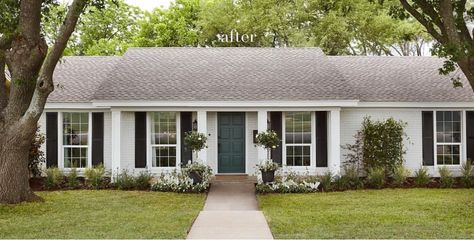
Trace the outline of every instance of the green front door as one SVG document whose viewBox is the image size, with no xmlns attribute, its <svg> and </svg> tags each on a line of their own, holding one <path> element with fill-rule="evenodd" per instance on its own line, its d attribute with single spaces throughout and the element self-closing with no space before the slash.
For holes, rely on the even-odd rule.
<svg viewBox="0 0 474 240">
<path fill-rule="evenodd" d="M 218 173 L 245 173 L 245 113 L 218 113 Z"/>
</svg>

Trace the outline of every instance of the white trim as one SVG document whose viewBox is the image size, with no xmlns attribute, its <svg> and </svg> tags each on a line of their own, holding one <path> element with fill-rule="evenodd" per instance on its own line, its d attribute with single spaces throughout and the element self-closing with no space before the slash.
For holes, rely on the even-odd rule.
<svg viewBox="0 0 474 240">
<path fill-rule="evenodd" d="M 314 110 L 310 112 L 311 118 L 311 143 L 293 144 L 287 144 L 286 141 L 286 112 L 282 112 L 282 164 L 284 168 L 284 169 L 298 171 L 303 171 L 309 169 L 315 169 L 316 167 L 315 142 L 315 123 L 316 119 Z M 286 160 L 287 162 L 287 154 L 286 147 L 288 146 L 309 146 L 310 148 L 310 165 L 308 166 L 288 166 Z"/>
<path fill-rule="evenodd" d="M 332 100 L 310 101 L 244 101 L 142 101 L 130 101 L 122 100 L 118 101 L 96 100 L 92 102 L 85 102 L 79 103 L 75 102 L 47 103 L 45 106 L 45 111 L 49 111 L 65 109 L 87 109 L 92 110 L 97 109 L 104 110 L 108 110 L 112 107 L 117 108 L 125 108 L 121 111 L 125 111 L 129 108 L 180 108 L 171 111 L 189 111 L 190 109 L 217 108 L 211 111 L 219 112 L 224 111 L 248 111 L 248 108 L 264 108 L 270 111 L 306 111 L 305 108 L 325 108 L 323 109 L 313 109 L 310 111 L 325 111 L 332 107 L 347 107 L 376 108 L 378 107 L 387 108 L 469 108 L 474 109 L 474 102 L 362 102 L 358 100 Z M 297 110 L 290 110 L 287 108 L 300 108 Z M 233 108 L 245 108 L 242 110 Z M 159 110 L 151 110 L 154 111 L 161 111 Z"/>
<path fill-rule="evenodd" d="M 266 111 L 261 110 L 257 112 L 257 132 L 260 133 L 261 133 L 267 130 L 268 128 L 268 122 L 267 124 L 268 118 L 268 112 Z M 258 146 L 257 149 L 257 158 L 258 162 L 259 162 L 266 159 L 267 157 L 267 152 L 264 147 Z"/>
<path fill-rule="evenodd" d="M 92 102 L 85 103 L 87 102 L 82 103 L 80 102 L 65 102 L 63 103 L 46 103 L 45 106 L 45 111 L 48 111 L 62 109 L 92 109 L 98 109 L 99 107 L 95 106 Z M 104 110 L 111 109 L 108 107 L 100 107 L 101 108 L 100 109 Z"/>
<path fill-rule="evenodd" d="M 328 167 L 331 172 L 336 175 L 339 175 L 341 168 L 341 158 L 340 154 L 341 150 L 340 137 L 341 139 L 340 120 L 340 110 L 329 111 L 329 119 L 328 123 L 329 127 L 328 136 L 330 140 L 328 144 L 329 144 L 328 149 Z"/>
<path fill-rule="evenodd" d="M 181 124 L 180 120 L 181 118 L 181 112 L 174 112 L 176 117 L 176 122 L 175 120 L 176 128 L 176 144 L 151 144 L 151 130 L 152 118 L 151 114 L 156 112 L 146 112 L 146 132 L 147 130 L 146 136 L 147 140 L 146 142 L 147 146 L 146 157 L 146 164 L 147 164 L 146 168 L 151 170 L 153 172 L 160 172 L 172 170 L 181 168 L 181 138 L 180 134 Z M 174 147 L 176 148 L 175 152 L 176 154 L 175 161 L 175 166 L 171 166 L 161 167 L 160 166 L 154 167 L 152 158 L 153 154 L 152 149 L 158 146 L 163 146 Z"/>
<path fill-rule="evenodd" d="M 114 181 L 116 175 L 122 170 L 121 167 L 121 114 L 122 116 L 121 111 L 112 111 L 111 121 L 112 123 L 112 132 L 111 130 L 112 136 L 111 135 L 112 142 L 111 151 L 112 161 L 111 165 L 112 173 L 112 180 Z"/>
<path fill-rule="evenodd" d="M 375 107 L 392 108 L 474 108 L 474 102 L 358 102 L 357 107 L 366 107 L 371 108 Z"/>
<path fill-rule="evenodd" d="M 95 107 L 253 107 L 323 107 L 357 106 L 358 100 L 332 100 L 310 101 L 239 101 L 129 101 L 125 100 L 119 101 L 112 101 L 96 100 L 91 104 Z"/>
<path fill-rule="evenodd" d="M 65 170 L 69 170 L 73 168 L 65 168 L 64 165 L 65 158 L 64 157 L 64 148 L 87 148 L 87 159 L 86 166 L 81 168 L 75 168 L 78 170 L 83 170 L 92 166 L 92 112 L 86 111 L 63 111 L 58 113 L 58 168 Z M 87 145 L 64 145 L 64 135 L 63 137 L 64 130 L 63 121 L 64 113 L 88 113 L 88 141 Z"/>
</svg>

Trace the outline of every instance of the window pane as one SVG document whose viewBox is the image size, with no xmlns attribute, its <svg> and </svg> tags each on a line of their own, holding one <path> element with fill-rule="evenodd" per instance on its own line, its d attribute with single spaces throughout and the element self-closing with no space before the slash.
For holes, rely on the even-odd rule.
<svg viewBox="0 0 474 240">
<path fill-rule="evenodd" d="M 89 124 L 88 113 L 63 113 L 63 145 L 80 145 L 84 146 L 88 144 L 88 132 Z"/>
<path fill-rule="evenodd" d="M 436 116 L 436 137 L 438 145 L 437 148 L 437 165 L 448 165 L 459 164 L 460 160 L 460 146 L 462 137 L 461 136 L 461 111 L 437 111 Z"/>
<path fill-rule="evenodd" d="M 75 113 L 63 113 L 63 139 L 64 151 L 64 168 L 83 168 L 87 167 L 88 157 L 89 118 L 89 113 L 85 112 L 79 112 Z M 79 146 L 77 147 L 67 147 L 72 145 Z"/>
<path fill-rule="evenodd" d="M 153 167 L 175 167 L 176 165 L 176 147 L 162 146 L 160 147 L 153 147 L 152 154 L 152 163 Z"/>
<path fill-rule="evenodd" d="M 152 144 L 156 145 L 157 144 L 176 144 L 176 132 L 177 134 L 176 125 L 176 112 L 156 112 L 152 114 L 152 125 L 151 123 L 152 128 L 151 130 Z"/>
<path fill-rule="evenodd" d="M 292 144 L 297 143 L 311 143 L 311 112 L 286 112 L 285 115 L 285 119 L 286 143 Z"/>
<path fill-rule="evenodd" d="M 85 147 L 65 147 L 64 150 L 64 167 L 67 168 L 83 168 L 87 167 L 88 151 L 89 150 Z"/>
</svg>

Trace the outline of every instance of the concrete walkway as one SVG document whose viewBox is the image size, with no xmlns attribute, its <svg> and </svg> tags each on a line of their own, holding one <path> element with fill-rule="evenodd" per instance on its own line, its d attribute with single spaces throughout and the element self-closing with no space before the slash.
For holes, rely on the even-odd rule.
<svg viewBox="0 0 474 240">
<path fill-rule="evenodd" d="M 256 199 L 254 184 L 250 183 L 228 182 L 218 182 L 212 184 L 204 208 L 200 213 L 193 225 L 188 235 L 187 239 L 273 239 L 272 235 L 263 213 L 259 211 Z"/>
</svg>

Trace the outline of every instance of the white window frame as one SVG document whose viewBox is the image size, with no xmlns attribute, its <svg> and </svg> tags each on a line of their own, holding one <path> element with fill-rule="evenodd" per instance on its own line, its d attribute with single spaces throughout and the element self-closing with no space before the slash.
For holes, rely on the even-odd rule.
<svg viewBox="0 0 474 240">
<path fill-rule="evenodd" d="M 147 112 L 147 127 L 146 125 L 147 133 L 147 168 L 149 169 L 162 171 L 178 169 L 180 169 L 181 161 L 181 126 L 180 117 L 181 113 L 178 111 L 153 111 L 151 112 Z M 151 125 L 153 121 L 152 118 L 152 114 L 157 112 L 174 112 L 176 115 L 176 144 L 151 144 Z M 153 158 L 152 160 L 153 155 L 152 148 L 158 146 L 176 147 L 176 166 L 172 167 L 165 167 L 153 166 Z"/>
<path fill-rule="evenodd" d="M 465 150 L 466 148 L 465 143 L 466 145 L 466 135 L 465 126 L 464 126 L 466 119 L 465 120 L 466 113 L 465 115 L 466 110 L 452 109 L 444 109 L 442 110 L 434 110 L 433 113 L 433 121 L 434 155 L 434 165 L 435 167 L 439 166 L 454 167 L 459 167 L 464 161 L 466 154 Z M 460 120 L 461 142 L 457 143 L 438 143 L 437 138 L 437 113 L 440 112 L 459 112 L 461 113 Z M 437 157 L 437 149 L 438 145 L 458 145 L 460 149 L 459 150 L 460 159 L 459 160 L 459 164 L 438 164 Z"/>
<path fill-rule="evenodd" d="M 58 155 L 59 157 L 58 161 L 58 165 L 59 169 L 70 170 L 74 168 L 65 168 L 64 165 L 65 158 L 64 157 L 64 148 L 87 148 L 87 158 L 86 167 L 76 168 L 78 170 L 83 170 L 87 168 L 92 166 L 92 112 L 88 111 L 74 110 L 69 110 L 71 111 L 58 112 Z M 63 121 L 64 113 L 88 113 L 88 142 L 87 146 L 85 145 L 64 145 L 64 135 L 63 137 L 64 130 Z"/>
<path fill-rule="evenodd" d="M 316 121 L 315 112 L 313 111 L 288 111 L 286 112 L 282 112 L 282 163 L 284 167 L 290 168 L 296 170 L 306 170 L 309 168 L 314 168 L 316 165 L 315 153 L 316 145 L 316 130 L 315 125 Z M 288 112 L 310 112 L 311 116 L 311 143 L 309 144 L 287 144 L 286 141 L 286 113 Z M 287 146 L 310 146 L 310 165 L 308 166 L 291 166 L 287 165 L 287 149 L 286 151 Z"/>
</svg>

